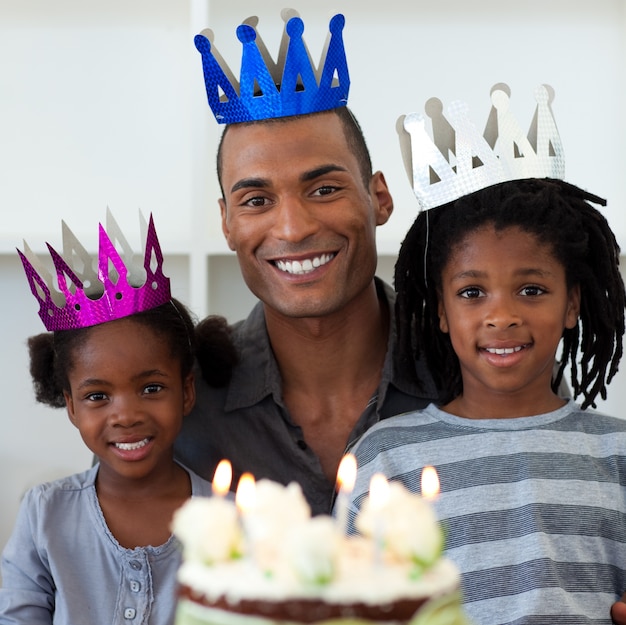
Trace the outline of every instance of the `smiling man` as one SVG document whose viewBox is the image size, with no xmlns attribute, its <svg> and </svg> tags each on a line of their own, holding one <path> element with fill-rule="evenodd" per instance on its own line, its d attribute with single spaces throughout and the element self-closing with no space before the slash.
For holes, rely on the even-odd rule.
<svg viewBox="0 0 626 625">
<path fill-rule="evenodd" d="M 419 370 L 420 388 L 409 371 L 394 360 L 395 332 L 392 289 L 374 277 L 377 263 L 376 228 L 388 221 L 394 206 L 382 172 L 373 173 L 369 154 L 359 125 L 345 105 L 346 93 L 341 100 L 321 110 L 315 106 L 287 114 L 271 111 L 250 121 L 236 113 L 225 129 L 218 152 L 218 171 L 223 197 L 219 200 L 223 231 L 230 248 L 236 252 L 245 282 L 260 301 L 246 320 L 233 325 L 233 337 L 241 355 L 229 388 L 218 390 L 199 384 L 196 408 L 185 421 L 176 454 L 183 463 L 210 479 L 219 460 L 227 457 L 233 465 L 235 486 L 240 473 L 250 470 L 257 479 L 265 477 L 284 483 L 299 481 L 314 513 L 330 512 L 338 464 L 348 445 L 379 419 L 427 405 L 435 396 L 429 375 Z M 215 80 L 224 79 L 214 62 L 207 39 L 196 43 L 203 56 L 210 103 Z M 331 20 L 332 39 L 328 52 L 337 51 L 339 15 Z M 220 102 L 211 106 L 220 121 L 229 115 Z M 347 69 L 341 67 L 342 53 L 332 59 L 341 66 L 334 74 L 345 77 Z M 239 40 L 255 40 L 246 30 Z M 217 70 L 218 79 L 206 76 Z"/>
<path fill-rule="evenodd" d="M 299 481 L 315 513 L 330 512 L 337 466 L 347 446 L 371 425 L 388 416 L 426 405 L 434 396 L 429 377 L 423 371 L 424 389 L 420 389 L 393 359 L 395 340 L 392 289 L 374 277 L 377 263 L 376 227 L 387 222 L 394 206 L 382 172 L 371 173 L 366 147 L 356 122 L 346 107 L 315 114 L 228 126 L 219 152 L 218 169 L 225 196 L 219 201 L 224 234 L 231 249 L 236 251 L 245 282 L 260 301 L 246 320 L 233 326 L 234 339 L 241 356 L 228 389 L 213 389 L 199 384 L 197 406 L 185 422 L 177 446 L 177 456 L 187 465 L 210 479 L 218 461 L 225 456 L 233 464 L 235 479 L 244 471 L 285 483 Z M 362 150 L 352 148 L 356 136 L 361 137 Z"/>
</svg>

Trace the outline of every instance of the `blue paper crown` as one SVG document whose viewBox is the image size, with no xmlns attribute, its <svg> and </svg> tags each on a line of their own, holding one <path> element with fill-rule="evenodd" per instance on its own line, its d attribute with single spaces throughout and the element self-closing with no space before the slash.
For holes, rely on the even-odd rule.
<svg viewBox="0 0 626 625">
<path fill-rule="evenodd" d="M 207 29 L 195 37 L 195 44 L 202 57 L 204 77 L 209 104 L 218 122 L 227 124 L 313 113 L 346 105 L 350 83 L 342 35 L 345 19 L 342 14 L 337 14 L 330 20 L 327 41 L 318 69 L 315 69 L 303 38 L 304 24 L 296 12 L 291 10 L 281 13 L 285 23 L 278 62 L 274 63 L 256 30 L 257 18 L 249 18 L 237 28 L 237 36 L 243 45 L 240 80 L 239 84 L 213 45 L 213 32 Z"/>
</svg>

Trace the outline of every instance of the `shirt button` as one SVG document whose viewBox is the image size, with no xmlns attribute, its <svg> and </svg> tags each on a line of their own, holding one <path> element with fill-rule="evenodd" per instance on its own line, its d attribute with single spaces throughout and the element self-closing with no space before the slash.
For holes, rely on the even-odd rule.
<svg viewBox="0 0 626 625">
<path fill-rule="evenodd" d="M 131 581 L 130 584 L 130 588 L 132 592 L 139 592 L 141 588 L 141 584 L 137 581 Z"/>
<path fill-rule="evenodd" d="M 131 560 L 129 563 L 131 568 L 135 570 L 141 570 L 142 566 L 142 565 L 139 561 L 135 560 Z"/>
<path fill-rule="evenodd" d="M 136 615 L 136 610 L 133 608 L 126 608 L 124 612 L 124 618 L 127 619 L 134 619 Z"/>
</svg>

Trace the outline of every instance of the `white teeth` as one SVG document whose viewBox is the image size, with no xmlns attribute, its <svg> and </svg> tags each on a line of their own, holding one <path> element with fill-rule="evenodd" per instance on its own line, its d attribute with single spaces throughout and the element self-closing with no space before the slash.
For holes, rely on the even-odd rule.
<svg viewBox="0 0 626 625">
<path fill-rule="evenodd" d="M 524 346 L 518 346 L 513 348 L 484 348 L 487 352 L 500 355 L 505 354 L 511 354 L 520 351 Z"/>
<path fill-rule="evenodd" d="M 321 266 L 329 262 L 334 256 L 334 254 L 323 254 L 323 255 L 301 261 L 294 260 L 294 261 L 279 260 L 275 262 L 276 267 L 282 271 L 292 274 L 302 275 L 308 273 Z"/>
<path fill-rule="evenodd" d="M 135 443 L 114 443 L 114 446 L 121 450 L 125 450 L 129 451 L 138 449 L 144 446 L 149 442 L 148 438 L 142 440 Z"/>
</svg>

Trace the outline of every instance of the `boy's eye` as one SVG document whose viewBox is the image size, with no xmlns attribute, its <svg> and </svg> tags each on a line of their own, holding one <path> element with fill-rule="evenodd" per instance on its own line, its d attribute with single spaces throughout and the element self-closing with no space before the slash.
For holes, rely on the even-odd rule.
<svg viewBox="0 0 626 625">
<path fill-rule="evenodd" d="M 463 289 L 459 293 L 459 295 L 464 298 L 471 299 L 480 297 L 482 295 L 482 291 L 477 287 L 468 287 Z"/>
<path fill-rule="evenodd" d="M 543 294 L 545 291 L 544 289 L 538 286 L 534 285 L 530 285 L 522 288 L 520 293 L 525 296 L 535 296 Z"/>
<path fill-rule="evenodd" d="M 146 386 L 144 390 L 145 394 L 153 394 L 158 392 L 162 390 L 163 386 L 155 383 L 156 384 L 151 384 Z"/>
</svg>

